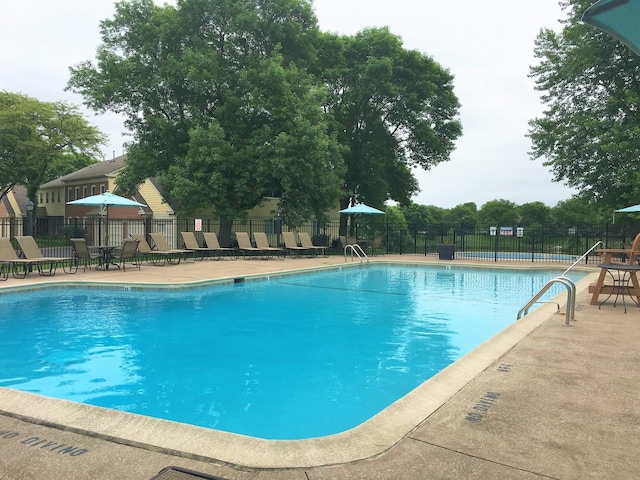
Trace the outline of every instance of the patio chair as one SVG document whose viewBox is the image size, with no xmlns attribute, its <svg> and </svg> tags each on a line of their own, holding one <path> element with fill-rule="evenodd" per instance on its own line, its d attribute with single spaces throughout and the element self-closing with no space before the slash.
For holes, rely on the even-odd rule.
<svg viewBox="0 0 640 480">
<path fill-rule="evenodd" d="M 132 265 L 140 270 L 141 266 L 141 261 L 137 258 L 138 250 L 139 240 L 131 238 L 133 239 L 125 239 L 120 250 L 119 254 L 113 257 L 114 261 L 119 263 L 120 268 L 124 271 L 126 271 L 126 264 L 128 260 Z"/>
<path fill-rule="evenodd" d="M 174 249 L 169 246 L 164 237 L 162 233 L 158 232 L 150 233 L 156 251 L 165 252 L 174 254 L 174 258 L 185 258 L 186 261 L 189 255 L 195 262 L 195 255 L 193 251 L 186 249 Z"/>
<path fill-rule="evenodd" d="M 72 244 L 74 252 L 75 259 L 79 267 L 80 262 L 83 264 L 83 273 L 87 268 L 91 269 L 91 265 L 94 261 L 98 260 L 98 265 L 102 264 L 103 257 L 101 253 L 97 252 L 94 253 L 90 251 L 86 241 L 84 238 L 71 238 L 70 240 Z"/>
<path fill-rule="evenodd" d="M 382 236 L 375 236 L 371 245 L 368 249 L 369 251 L 369 255 L 373 256 L 376 255 L 376 252 L 380 252 L 384 253 L 384 249 L 382 248 L 383 238 Z"/>
<path fill-rule="evenodd" d="M 247 232 L 235 232 L 236 241 L 237 241 L 239 250 L 243 255 L 246 260 L 248 256 L 264 256 L 264 252 L 260 248 L 254 247 L 251 243 L 249 236 Z"/>
<path fill-rule="evenodd" d="M 144 260 L 145 260 L 150 264 L 158 266 L 163 266 L 167 263 L 174 264 L 179 264 L 182 256 L 171 251 L 161 251 L 152 249 L 147 242 L 144 234 L 131 234 L 132 239 L 138 240 L 138 251 Z"/>
<path fill-rule="evenodd" d="M 343 249 L 348 245 L 353 245 L 357 243 L 357 240 L 355 236 L 341 236 L 339 237 L 340 239 L 341 245 Z"/>
<path fill-rule="evenodd" d="M 19 258 L 9 238 L 4 237 L 0 237 L 0 266 L 2 280 L 7 280 L 10 271 L 14 278 L 24 278 L 31 272 L 31 266 L 36 262 L 22 258 Z"/>
<path fill-rule="evenodd" d="M 271 247 L 265 232 L 254 232 L 253 234 L 256 245 L 256 247 L 262 250 L 264 254 L 267 259 L 270 254 L 275 254 L 281 259 L 285 259 L 285 250 L 281 248 L 277 247 Z"/>
<path fill-rule="evenodd" d="M 207 247 L 201 247 L 199 244 L 194 232 L 188 231 L 182 231 L 181 234 L 185 248 L 193 253 L 195 259 L 196 258 L 203 259 L 205 255 L 210 256 L 215 253 L 214 249 Z M 199 257 L 196 257 L 196 254 L 199 254 Z"/>
<path fill-rule="evenodd" d="M 306 248 L 311 249 L 317 254 L 320 253 L 321 255 L 326 256 L 326 247 L 322 246 L 318 246 L 314 245 L 310 236 L 308 232 L 299 232 L 298 235 L 301 245 Z"/>
<path fill-rule="evenodd" d="M 284 243 L 284 247 L 286 252 L 293 257 L 295 257 L 299 254 L 306 254 L 312 257 L 315 253 L 314 250 L 303 246 L 299 246 L 294 232 L 282 232 Z"/>
<path fill-rule="evenodd" d="M 39 274 L 43 276 L 51 276 L 55 274 L 57 267 L 61 265 L 65 273 L 71 273 L 76 274 L 78 266 L 72 257 L 48 257 L 43 255 L 33 236 L 16 236 L 15 238 L 25 258 L 32 261 L 37 268 Z"/>
<path fill-rule="evenodd" d="M 632 266 L 637 265 L 640 258 L 640 232 L 635 238 L 630 249 L 599 249 L 595 252 L 602 256 L 600 264 L 601 270 L 598 279 L 594 284 L 589 285 L 589 293 L 592 293 L 590 304 L 594 305 L 598 304 L 598 298 L 600 294 L 608 294 L 615 293 L 620 291 L 620 285 L 616 285 L 614 280 L 612 284 L 607 284 L 606 281 L 610 270 L 606 266 L 625 265 Z M 640 303 L 640 286 L 635 274 L 630 277 L 631 284 L 628 288 L 629 295 L 633 295 Z M 614 260 L 616 255 L 621 255 L 624 260 L 622 262 Z"/>
<path fill-rule="evenodd" d="M 233 247 L 221 247 L 218 239 L 216 233 L 212 232 L 202 232 L 205 242 L 206 246 L 214 251 L 218 258 L 222 258 L 223 255 L 226 254 L 231 256 L 235 259 L 237 259 L 237 249 Z"/>
</svg>

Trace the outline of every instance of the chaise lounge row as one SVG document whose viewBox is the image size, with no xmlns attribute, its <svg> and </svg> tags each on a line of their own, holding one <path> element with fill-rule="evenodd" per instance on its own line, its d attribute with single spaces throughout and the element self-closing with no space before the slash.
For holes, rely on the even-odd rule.
<svg viewBox="0 0 640 480">
<path fill-rule="evenodd" d="M 89 246 L 84 238 L 72 238 L 73 256 L 65 257 L 50 257 L 43 254 L 32 236 L 18 236 L 14 237 L 18 245 L 17 251 L 9 238 L 0 238 L 0 280 L 7 280 L 9 274 L 16 278 L 24 278 L 34 270 L 43 276 L 51 276 L 55 274 L 58 267 L 62 267 L 65 273 L 76 273 L 79 267 L 83 266 L 83 272 L 95 265 L 95 269 L 108 270 L 114 268 L 125 270 L 128 264 L 140 269 L 141 262 L 146 261 L 153 265 L 178 264 L 181 260 L 194 261 L 206 257 L 217 259 L 228 257 L 236 259 L 241 255 L 246 259 L 258 257 L 266 259 L 276 257 L 283 259 L 288 255 L 294 257 L 301 255 L 312 257 L 320 254 L 325 255 L 325 247 L 313 245 L 309 234 L 305 232 L 298 233 L 296 238 L 295 232 L 282 232 L 284 244 L 281 248 L 271 246 L 265 232 L 253 232 L 254 243 L 252 243 L 248 232 L 234 232 L 238 247 L 221 247 L 216 234 L 212 232 L 202 232 L 204 244 L 200 245 L 194 232 L 181 232 L 184 248 L 171 248 L 161 232 L 149 233 L 153 247 L 148 243 L 145 234 L 133 234 L 120 245 L 98 246 Z"/>
</svg>

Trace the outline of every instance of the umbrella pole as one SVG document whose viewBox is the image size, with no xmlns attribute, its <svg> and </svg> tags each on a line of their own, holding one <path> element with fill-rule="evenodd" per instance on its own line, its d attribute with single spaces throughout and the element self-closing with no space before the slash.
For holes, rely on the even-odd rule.
<svg viewBox="0 0 640 480">
<path fill-rule="evenodd" d="M 104 245 L 109 245 L 109 205 L 107 205 L 106 208 L 106 213 L 105 220 L 106 226 L 105 237 L 105 241 Z"/>
</svg>

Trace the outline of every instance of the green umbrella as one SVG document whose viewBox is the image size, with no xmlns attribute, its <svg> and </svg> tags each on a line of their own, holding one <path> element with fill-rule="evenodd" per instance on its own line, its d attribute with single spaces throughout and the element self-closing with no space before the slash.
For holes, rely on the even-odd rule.
<svg viewBox="0 0 640 480">
<path fill-rule="evenodd" d="M 632 49 L 636 54 L 640 55 L 640 0 L 598 0 L 585 11 L 581 20 L 608 33 Z"/>
</svg>

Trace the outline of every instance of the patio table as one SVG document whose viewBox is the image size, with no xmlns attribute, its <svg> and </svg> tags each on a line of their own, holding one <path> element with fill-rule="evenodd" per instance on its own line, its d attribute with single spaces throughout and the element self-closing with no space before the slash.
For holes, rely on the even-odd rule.
<svg viewBox="0 0 640 480">
<path fill-rule="evenodd" d="M 606 299 L 599 303 L 599 309 L 615 292 L 614 308 L 619 297 L 622 296 L 622 301 L 624 308 L 624 312 L 627 313 L 625 295 L 630 297 L 636 305 L 640 306 L 640 304 L 632 291 L 633 287 L 638 284 L 636 276 L 640 270 L 640 265 L 618 264 L 599 264 L 598 266 L 609 274 L 612 280 L 612 284 L 610 292 Z"/>
<path fill-rule="evenodd" d="M 109 270 L 111 265 L 118 269 L 121 267 L 113 261 L 116 251 L 121 248 L 121 245 L 98 245 L 89 247 L 91 249 L 97 250 L 101 253 L 101 257 L 97 266 L 96 265 L 96 269 L 100 269 Z"/>
</svg>

